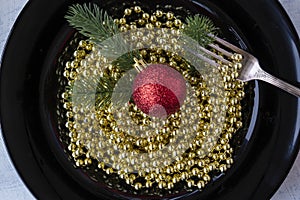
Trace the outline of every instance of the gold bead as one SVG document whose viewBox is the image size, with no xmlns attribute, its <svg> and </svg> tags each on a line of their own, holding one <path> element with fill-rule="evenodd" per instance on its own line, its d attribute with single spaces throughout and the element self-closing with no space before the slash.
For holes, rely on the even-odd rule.
<svg viewBox="0 0 300 200">
<path fill-rule="evenodd" d="M 206 173 L 203 177 L 203 180 L 207 182 L 209 182 L 211 179 L 209 175 L 207 174 Z"/>
<path fill-rule="evenodd" d="M 126 23 L 126 19 L 125 18 L 121 18 L 119 21 L 119 22 L 121 25 L 125 25 Z"/>
<path fill-rule="evenodd" d="M 138 27 L 134 24 L 130 25 L 130 27 L 131 30 L 136 30 L 137 28 Z"/>
<path fill-rule="evenodd" d="M 159 59 L 159 63 L 165 63 L 166 62 L 166 58 L 164 57 L 160 57 Z"/>
<path fill-rule="evenodd" d="M 170 28 L 171 27 L 173 26 L 173 22 L 171 21 L 167 21 L 166 24 L 166 26 Z"/>
<path fill-rule="evenodd" d="M 157 17 L 153 15 L 151 16 L 150 17 L 150 21 L 154 23 L 157 21 Z"/>
<path fill-rule="evenodd" d="M 92 164 L 92 160 L 90 158 L 86 158 L 84 161 L 84 164 L 87 165 L 91 165 Z"/>
<path fill-rule="evenodd" d="M 138 190 L 142 188 L 142 184 L 138 182 L 136 183 L 135 183 L 134 187 L 137 191 Z"/>
<path fill-rule="evenodd" d="M 201 189 L 205 186 L 205 182 L 201 180 L 199 182 L 198 180 L 197 186 L 200 190 Z"/>
<path fill-rule="evenodd" d="M 79 43 L 79 47 L 84 48 L 85 48 L 86 44 L 87 44 L 85 40 L 81 40 Z"/>
<path fill-rule="evenodd" d="M 167 166 L 166 169 L 166 173 L 171 174 L 174 172 L 174 168 L 171 166 Z"/>
<path fill-rule="evenodd" d="M 142 17 L 144 20 L 148 20 L 150 17 L 151 16 L 147 13 L 143 13 Z"/>
<path fill-rule="evenodd" d="M 145 186 L 148 188 L 152 187 L 153 183 L 150 181 L 146 181 Z"/>
<path fill-rule="evenodd" d="M 93 45 L 91 43 L 87 43 L 86 46 L 86 48 L 85 48 L 87 51 L 91 51 L 93 47 Z"/>
<path fill-rule="evenodd" d="M 155 13 L 156 17 L 162 17 L 163 16 L 163 12 L 159 10 L 158 9 Z"/>
<path fill-rule="evenodd" d="M 189 174 L 185 171 L 184 170 L 181 174 L 181 180 L 185 180 L 185 179 L 189 178 Z"/>
<path fill-rule="evenodd" d="M 227 158 L 226 161 L 227 164 L 229 165 L 233 164 L 233 159 L 231 158 Z"/>
<path fill-rule="evenodd" d="M 172 20 L 174 18 L 174 14 L 172 12 L 168 12 L 167 11 L 166 16 L 168 20 Z"/>
<path fill-rule="evenodd" d="M 236 54 L 235 53 L 234 58 L 236 61 L 241 61 L 243 58 L 244 57 L 240 54 Z"/>
<path fill-rule="evenodd" d="M 134 10 L 136 13 L 140 13 L 142 10 L 140 6 L 136 6 L 135 5 Z"/>
<path fill-rule="evenodd" d="M 148 29 L 153 29 L 154 28 L 153 24 L 148 23 L 148 25 L 147 23 L 145 27 Z"/>
<path fill-rule="evenodd" d="M 177 19 L 175 21 L 174 19 L 174 24 L 176 27 L 180 27 L 182 24 L 181 20 Z"/>
<path fill-rule="evenodd" d="M 174 186 L 173 182 L 168 182 L 167 185 L 167 189 L 172 189 Z"/>
<path fill-rule="evenodd" d="M 140 25 L 144 25 L 145 24 L 145 20 L 141 19 L 138 19 L 138 24 Z"/>
<path fill-rule="evenodd" d="M 161 189 L 165 188 L 166 186 L 166 182 L 165 181 L 161 181 L 158 183 L 158 187 Z"/>
<path fill-rule="evenodd" d="M 150 56 L 150 61 L 153 63 L 157 62 L 157 57 L 155 56 Z"/>
<path fill-rule="evenodd" d="M 131 9 L 127 8 L 124 10 L 124 15 L 128 15 L 126 16 L 131 15 L 132 11 Z"/>
<path fill-rule="evenodd" d="M 123 32 L 127 31 L 127 28 L 125 26 L 121 26 L 120 29 L 121 32 Z"/>
<path fill-rule="evenodd" d="M 198 164 L 199 167 L 204 167 L 205 163 L 205 161 L 201 159 L 200 159 L 197 164 Z"/>
<path fill-rule="evenodd" d="M 143 56 L 145 56 L 149 53 L 144 49 L 140 51 L 140 54 Z"/>
<path fill-rule="evenodd" d="M 118 25 L 119 23 L 120 25 L 119 19 L 114 19 L 114 21 L 113 19 L 114 23 Z"/>
<path fill-rule="evenodd" d="M 191 172 L 193 176 L 197 176 L 199 174 L 200 170 L 198 168 L 194 167 Z"/>
<path fill-rule="evenodd" d="M 227 170 L 227 166 L 225 164 L 221 164 L 219 167 L 219 169 L 221 172 L 225 172 Z"/>
<path fill-rule="evenodd" d="M 84 165 L 84 161 L 80 159 L 79 159 L 77 160 L 76 161 L 76 166 L 79 167 Z"/>
<path fill-rule="evenodd" d="M 193 159 L 189 159 L 191 160 L 188 160 L 187 164 L 190 166 L 194 166 L 195 162 Z"/>
<path fill-rule="evenodd" d="M 187 186 L 191 188 L 192 187 L 194 186 L 194 180 L 187 180 L 186 183 L 187 181 Z"/>
</svg>

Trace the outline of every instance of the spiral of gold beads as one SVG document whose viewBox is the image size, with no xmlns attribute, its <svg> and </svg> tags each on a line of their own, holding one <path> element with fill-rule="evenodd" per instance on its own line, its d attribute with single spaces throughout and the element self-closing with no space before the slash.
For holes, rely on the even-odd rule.
<svg viewBox="0 0 300 200">
<path fill-rule="evenodd" d="M 74 53 L 74 59 L 66 62 L 63 76 L 68 80 L 64 91 L 61 95 L 61 99 L 67 120 L 65 126 L 69 131 L 68 135 L 70 142 L 68 149 L 77 167 L 86 167 L 97 161 L 99 170 L 103 170 L 107 175 L 116 174 L 128 184 L 137 190 L 152 188 L 158 188 L 164 190 L 170 190 L 180 183 L 185 183 L 186 188 L 195 188 L 203 189 L 212 179 L 212 172 L 223 173 L 233 164 L 233 149 L 230 144 L 231 139 L 238 129 L 242 127 L 241 101 L 244 96 L 244 84 L 236 80 L 241 64 L 241 55 L 232 56 L 232 65 L 226 65 L 218 61 L 222 65 L 217 69 L 213 69 L 213 73 L 221 73 L 224 93 L 222 100 L 211 98 L 211 89 L 207 85 L 215 80 L 212 73 L 205 81 L 200 73 L 195 72 L 186 60 L 177 54 L 159 49 L 140 49 L 140 54 L 147 63 L 166 63 L 181 73 L 190 86 L 186 100 L 179 111 L 169 116 L 165 120 L 150 118 L 133 104 L 127 104 L 115 116 L 110 105 L 93 110 L 84 102 L 80 105 L 74 105 L 72 98 L 74 83 L 80 76 L 87 77 L 95 74 L 116 81 L 122 76 L 122 72 L 115 66 L 109 63 L 94 47 L 92 43 L 82 39 Z M 114 20 L 122 32 L 143 27 L 148 29 L 157 28 L 169 28 L 177 31 L 185 25 L 171 13 L 157 10 L 151 14 L 144 11 L 138 5 L 124 10 L 124 17 Z M 175 153 L 175 160 L 168 160 L 169 155 L 158 153 L 174 140 L 179 138 L 182 142 L 177 146 L 170 146 L 169 150 Z M 153 159 L 150 164 L 130 155 L 136 155 L 142 153 L 150 153 L 153 157 L 158 156 L 161 160 Z M 211 120 L 213 116 L 220 119 L 222 125 L 219 129 Z M 225 112 L 226 116 L 219 116 L 220 110 Z M 129 118 L 117 123 L 118 118 Z M 132 127 L 132 123 L 136 124 L 133 128 L 126 130 L 126 127 Z M 134 134 L 142 131 L 142 135 Z M 180 129 L 181 125 L 187 129 Z M 212 88 L 217 91 L 221 88 Z"/>
</svg>

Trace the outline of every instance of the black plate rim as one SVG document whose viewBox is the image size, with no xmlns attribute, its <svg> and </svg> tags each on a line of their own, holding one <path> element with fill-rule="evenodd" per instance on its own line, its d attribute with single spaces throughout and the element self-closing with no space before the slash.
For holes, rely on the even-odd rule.
<svg viewBox="0 0 300 200">
<path fill-rule="evenodd" d="M 6 46 L 5 50 L 2 56 L 1 71 L 2 72 L 6 64 L 6 60 L 5 59 L 7 52 L 7 48 L 10 48 L 10 44 L 14 37 L 14 32 L 17 28 L 21 26 L 22 21 L 22 17 L 29 9 L 31 5 L 32 4 L 36 2 L 34 1 L 29 1 L 18 18 L 15 24 L 9 37 L 10 38 L 7 43 Z M 23 170 L 18 167 L 17 162 L 14 158 L 15 153 L 10 146 L 11 146 L 4 132 L 6 128 L 4 124 L 5 123 L 3 119 L 1 117 L 1 125 L 3 132 L 3 137 L 9 153 L 12 158 L 12 160 L 16 167 L 18 172 L 27 185 L 29 185 L 29 189 L 34 192 L 32 193 L 36 195 L 35 189 L 30 189 L 31 187 L 29 181 L 25 178 L 23 174 Z M 284 16 L 283 19 L 290 29 L 289 29 L 294 37 L 293 39 L 297 46 L 296 48 L 299 50 L 299 39 L 296 33 L 295 29 L 292 24 L 286 13 L 281 6 L 278 1 L 272 1 L 278 9 L 283 16 Z M 292 148 L 290 153 L 291 157 L 289 160 L 291 161 L 286 169 L 284 173 L 287 174 L 290 169 L 299 149 L 299 141 L 298 136 L 294 136 L 298 138 L 296 138 Z M 281 177 L 281 181 L 279 181 L 275 187 L 275 188 L 272 193 L 274 193 L 279 186 L 282 181 L 283 181 L 284 177 Z M 3 109 L 1 104 L 1 116 L 4 116 Z M 3 77 L 1 72 L 1 82 L 3 82 Z M 1 95 L 3 91 L 2 85 L 1 86 Z M 2 94 L 1 102 L 4 101 L 2 100 L 3 96 Z M 42 183 L 47 185 L 47 182 Z M 42 173 L 39 175 L 43 176 Z"/>
</svg>

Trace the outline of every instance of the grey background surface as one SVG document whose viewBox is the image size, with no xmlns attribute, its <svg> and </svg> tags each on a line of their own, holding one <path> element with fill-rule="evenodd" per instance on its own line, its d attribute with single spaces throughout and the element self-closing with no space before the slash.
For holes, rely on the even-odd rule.
<svg viewBox="0 0 300 200">
<path fill-rule="evenodd" d="M 34 197 L 26 187 L 15 170 L 8 155 L 6 148 L 3 141 L 2 135 L 0 135 L 0 200 L 30 200 L 35 199 Z M 10 31 L 18 15 L 28 0 L 0 0 L 0 56 L 3 50 Z M 273 197 L 272 200 L 300 200 L 300 154 L 299 154 L 289 174 L 279 189 Z M 300 32 L 300 0 L 280 0 L 280 1 L 288 13 L 292 20 L 299 34 Z"/>
</svg>

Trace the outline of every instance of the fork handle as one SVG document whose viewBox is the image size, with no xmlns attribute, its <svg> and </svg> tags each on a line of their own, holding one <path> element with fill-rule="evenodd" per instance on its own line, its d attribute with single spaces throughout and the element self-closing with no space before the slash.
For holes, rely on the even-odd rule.
<svg viewBox="0 0 300 200">
<path fill-rule="evenodd" d="M 294 86 L 272 75 L 268 73 L 261 69 L 260 69 L 256 72 L 255 76 L 257 80 L 258 79 L 264 81 L 273 85 L 291 94 L 292 94 L 297 97 L 300 97 L 300 88 Z"/>
</svg>

